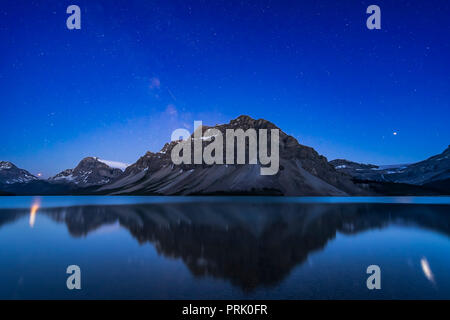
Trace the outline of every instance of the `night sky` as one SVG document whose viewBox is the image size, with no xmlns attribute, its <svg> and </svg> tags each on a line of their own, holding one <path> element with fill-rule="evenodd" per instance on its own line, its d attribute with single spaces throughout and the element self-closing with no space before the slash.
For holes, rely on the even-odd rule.
<svg viewBox="0 0 450 320">
<path fill-rule="evenodd" d="M 450 1 L 378 1 L 282 1 L 254 1 L 90 0 L 53 1 L 2 0 L 0 7 L 0 101 L 1 111 L 0 134 L 0 160 L 11 161 L 35 174 L 41 171 L 45 177 L 75 166 L 84 156 L 97 156 L 103 159 L 133 163 L 148 150 L 156 152 L 169 140 L 173 130 L 182 126 L 192 130 L 194 119 L 209 125 L 228 122 L 241 114 L 270 120 L 301 143 L 312 147 L 329 159 L 342 158 L 366 163 L 394 164 L 415 162 L 441 152 L 450 144 Z M 68 30 L 66 9 L 71 3 L 81 7 L 81 30 Z M 368 30 L 366 9 L 371 3 L 381 7 L 381 30 Z"/>
</svg>

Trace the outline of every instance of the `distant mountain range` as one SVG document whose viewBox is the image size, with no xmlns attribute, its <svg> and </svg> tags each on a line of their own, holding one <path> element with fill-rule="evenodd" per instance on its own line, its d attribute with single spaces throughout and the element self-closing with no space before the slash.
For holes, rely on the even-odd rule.
<svg viewBox="0 0 450 320">
<path fill-rule="evenodd" d="M 334 160 L 329 162 L 339 171 L 345 173 L 357 179 L 362 180 L 393 183 L 398 183 L 421 186 L 437 189 L 448 194 L 450 190 L 450 146 L 440 154 L 431 157 L 425 160 L 416 163 L 392 166 L 379 166 L 371 164 L 363 164 L 341 159 Z"/>
<path fill-rule="evenodd" d="M 113 163 L 94 157 L 84 158 L 75 168 L 65 170 L 46 180 L 42 180 L 6 161 L 0 162 L 0 195 L 16 194 L 21 195 L 107 194 L 116 195 L 270 195 L 303 196 L 396 195 L 431 195 L 450 194 L 450 146 L 441 154 L 414 164 L 382 167 L 370 164 L 362 164 L 342 159 L 334 160 L 329 162 L 312 148 L 299 144 L 297 140 L 280 130 L 280 169 L 276 175 L 260 175 L 261 164 L 218 165 L 194 164 L 175 165 L 171 159 L 171 152 L 177 142 L 168 143 L 157 153 L 148 152 L 133 164 L 125 168 L 117 168 Z M 203 126 L 203 131 L 212 128 L 219 130 L 225 136 L 225 129 L 280 129 L 270 122 L 262 119 L 255 120 L 248 116 L 241 116 L 225 124 L 212 127 Z M 209 143 L 203 141 L 203 147 Z"/>
</svg>

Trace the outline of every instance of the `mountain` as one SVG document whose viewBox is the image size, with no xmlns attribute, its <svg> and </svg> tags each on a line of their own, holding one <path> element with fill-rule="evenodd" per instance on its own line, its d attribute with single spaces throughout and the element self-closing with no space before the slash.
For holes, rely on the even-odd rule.
<svg viewBox="0 0 450 320">
<path fill-rule="evenodd" d="M 442 153 L 431 157 L 423 161 L 409 165 L 404 169 L 389 175 L 388 179 L 391 179 L 392 182 L 398 182 L 421 185 L 433 183 L 438 181 L 450 179 L 450 145 Z"/>
<path fill-rule="evenodd" d="M 449 192 L 450 170 L 450 146 L 440 154 L 431 157 L 427 159 L 413 164 L 392 166 L 379 166 L 367 164 L 361 164 L 341 159 L 330 161 L 336 170 L 350 175 L 356 179 L 387 182 L 400 183 L 430 187 Z"/>
<path fill-rule="evenodd" d="M 38 180 L 38 178 L 27 171 L 19 168 L 12 163 L 7 161 L 0 161 L 0 184 L 8 185 L 18 183 L 27 183 L 31 181 Z"/>
<path fill-rule="evenodd" d="M 285 133 L 272 123 L 263 119 L 256 120 L 248 116 L 243 115 L 226 124 L 202 127 L 202 133 L 197 129 L 189 138 L 193 145 L 201 141 L 203 151 L 221 134 L 226 143 L 226 130 L 266 129 L 269 134 L 267 141 L 271 140 L 271 129 L 279 129 L 279 160 L 278 172 L 273 175 L 261 175 L 262 168 L 268 168 L 256 158 L 256 164 L 249 164 L 250 141 L 245 142 L 245 164 L 174 164 L 171 158 L 172 149 L 179 146 L 179 141 L 168 142 L 158 153 L 148 152 L 131 165 L 89 157 L 85 158 L 73 169 L 65 170 L 47 180 L 40 180 L 25 170 L 17 168 L 13 163 L 4 161 L 0 161 L 0 195 L 110 195 L 274 195 L 297 196 L 397 195 L 450 195 L 450 146 L 440 154 L 414 164 L 383 166 L 357 163 L 343 159 L 339 159 L 328 162 L 326 158 L 318 154 L 313 148 L 302 145 L 293 137 Z M 225 142 L 222 148 L 223 162 L 227 163 Z M 216 133 L 209 137 L 205 136 L 208 129 L 216 129 Z M 191 146 L 191 161 L 194 157 L 193 146 Z M 235 145 L 234 163 L 237 158 Z"/>
<path fill-rule="evenodd" d="M 118 168 L 113 168 L 101 160 L 95 157 L 86 157 L 80 161 L 80 163 L 73 169 L 67 169 L 48 179 L 49 182 L 63 184 L 73 184 L 81 188 L 106 184 L 122 174 L 122 170 Z"/>
<path fill-rule="evenodd" d="M 279 137 L 280 144 L 279 148 L 280 164 L 278 173 L 274 175 L 260 175 L 261 163 L 253 164 L 226 165 L 188 164 L 175 165 L 171 158 L 171 152 L 178 142 L 167 143 L 159 153 L 148 152 L 135 163 L 127 168 L 122 175 L 110 183 L 99 188 L 98 192 L 104 194 L 148 194 L 171 195 L 225 194 L 298 195 L 325 195 L 342 196 L 368 193 L 352 182 L 351 177 L 344 173 L 339 172 L 329 163 L 325 157 L 320 155 L 312 148 L 299 144 L 297 140 L 280 130 Z M 207 129 L 218 129 L 226 140 L 225 129 L 269 129 L 280 129 L 270 122 L 262 119 L 255 120 L 248 116 L 240 116 L 227 124 L 217 125 L 213 127 L 203 126 L 203 135 Z M 206 139 L 202 138 L 203 148 L 207 145 Z M 246 146 L 248 156 L 248 142 Z M 191 139 L 196 139 L 192 134 Z"/>
<path fill-rule="evenodd" d="M 367 164 L 359 163 L 343 159 L 337 159 L 329 162 L 330 164 L 334 166 L 336 170 L 347 174 L 357 179 L 363 180 L 380 181 L 390 181 L 392 180 L 385 179 L 384 176 L 399 172 L 405 169 L 409 165 L 392 165 L 380 166 L 372 164 Z"/>
</svg>

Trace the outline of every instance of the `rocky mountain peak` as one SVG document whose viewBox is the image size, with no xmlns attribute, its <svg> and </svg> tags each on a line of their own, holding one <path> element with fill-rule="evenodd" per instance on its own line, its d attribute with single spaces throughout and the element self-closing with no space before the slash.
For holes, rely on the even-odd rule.
<svg viewBox="0 0 450 320">
<path fill-rule="evenodd" d="M 16 166 L 11 162 L 7 161 L 0 161 L 0 184 L 8 184 L 23 183 L 27 183 L 34 180 L 38 180 L 38 178 L 27 171 L 23 169 L 21 169 Z"/>
<path fill-rule="evenodd" d="M 86 157 L 82 159 L 79 163 L 79 165 L 86 164 L 92 164 L 98 162 L 98 158 L 96 157 Z"/>
<path fill-rule="evenodd" d="M 229 129 L 237 129 L 239 128 L 245 130 L 250 128 L 257 129 L 279 129 L 278 127 L 271 122 L 267 120 L 263 119 L 255 119 L 247 115 L 241 115 L 235 119 L 231 120 L 228 125 L 221 125 Z M 215 126 L 218 127 L 222 127 L 220 126 Z"/>
<path fill-rule="evenodd" d="M 64 183 L 72 183 L 77 185 L 80 187 L 86 187 L 94 185 L 103 185 L 122 174 L 122 170 L 116 168 L 112 168 L 100 160 L 96 157 L 87 157 L 82 159 L 74 169 L 67 169 L 50 178 L 48 181 Z"/>
<path fill-rule="evenodd" d="M 361 192 L 360 188 L 355 186 L 348 175 L 336 171 L 324 156 L 319 155 L 314 149 L 300 144 L 297 139 L 285 133 L 274 124 L 264 119 L 254 119 L 247 115 L 242 115 L 228 123 L 214 126 L 202 125 L 202 141 L 203 149 L 210 143 L 210 139 L 204 139 L 206 130 L 212 128 L 221 132 L 225 149 L 227 129 L 241 130 L 255 129 L 258 133 L 258 129 L 267 129 L 268 139 L 270 144 L 271 129 L 279 129 L 279 156 L 280 160 L 278 173 L 271 176 L 262 176 L 260 172 L 261 164 L 235 164 L 225 164 L 196 164 L 185 164 L 175 165 L 171 159 L 171 153 L 178 141 L 169 142 L 157 153 L 148 152 L 135 163 L 127 168 L 123 175 L 110 184 L 101 188 L 102 193 L 112 189 L 119 194 L 127 193 L 140 194 L 199 194 L 222 193 L 233 193 L 301 195 L 347 195 Z M 194 132 L 190 137 L 193 146 L 198 137 Z M 250 145 L 247 140 L 246 149 Z M 272 147 L 268 145 L 269 153 Z"/>
<path fill-rule="evenodd" d="M 0 161 L 0 170 L 10 169 L 14 167 L 16 166 L 12 163 L 8 161 Z"/>
</svg>

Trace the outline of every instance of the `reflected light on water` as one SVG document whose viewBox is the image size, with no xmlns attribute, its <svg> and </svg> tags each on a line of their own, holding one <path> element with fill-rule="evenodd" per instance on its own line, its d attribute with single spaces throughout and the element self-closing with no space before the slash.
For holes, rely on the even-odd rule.
<svg viewBox="0 0 450 320">
<path fill-rule="evenodd" d="M 432 272 L 429 264 L 426 258 L 424 256 L 421 260 L 421 264 L 422 270 L 424 274 L 428 280 L 434 283 L 434 276 Z"/>
<path fill-rule="evenodd" d="M 36 215 L 37 212 L 40 206 L 40 199 L 35 199 L 31 207 L 30 212 L 29 224 L 31 228 L 33 228 L 35 223 Z"/>
<path fill-rule="evenodd" d="M 303 203 L 275 198 L 231 200 L 226 196 L 223 201 L 218 197 L 188 201 L 181 197 L 149 198 L 153 203 L 143 203 L 146 199 L 137 198 L 136 202 L 125 204 L 123 198 L 111 197 L 13 197 L 18 204 L 17 208 L 3 207 L 0 198 L 0 299 L 74 299 L 73 292 L 69 292 L 60 277 L 51 276 L 57 266 L 66 261 L 89 261 L 89 274 L 95 282 L 95 289 L 84 291 L 82 299 L 183 299 L 188 294 L 195 299 L 339 299 L 450 299 L 450 277 L 444 277 L 445 270 L 450 270 L 450 226 L 449 205 L 441 203 L 439 198 L 438 204 L 366 203 Z M 375 261 L 389 273 L 390 282 L 376 296 L 367 289 L 365 271 L 367 261 Z"/>
</svg>

